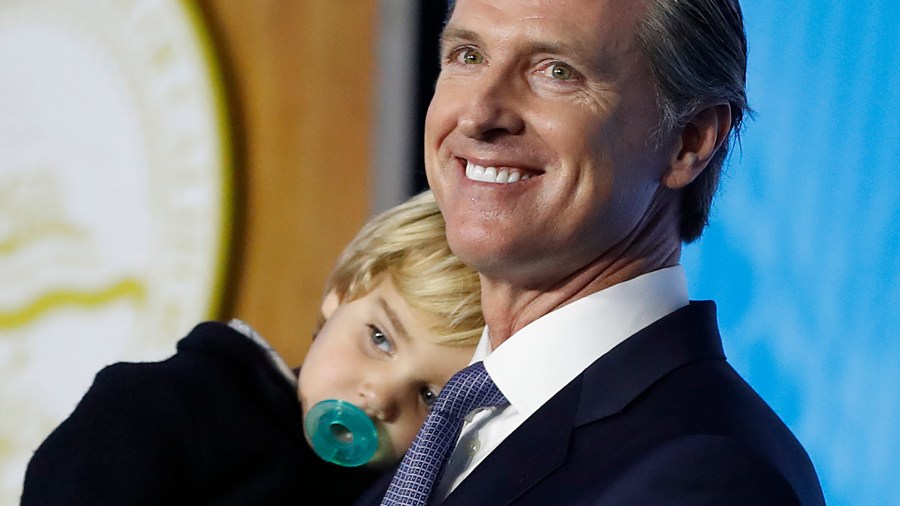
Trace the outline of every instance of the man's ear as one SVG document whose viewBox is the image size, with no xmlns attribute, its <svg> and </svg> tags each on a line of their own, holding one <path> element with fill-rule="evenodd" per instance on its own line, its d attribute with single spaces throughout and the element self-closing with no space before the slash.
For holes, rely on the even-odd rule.
<svg viewBox="0 0 900 506">
<path fill-rule="evenodd" d="M 705 168 L 721 146 L 729 132 L 731 124 L 731 112 L 730 107 L 726 102 L 707 107 L 696 113 L 676 138 L 668 170 L 663 177 L 662 184 L 671 189 L 680 189 L 692 182 Z"/>
<path fill-rule="evenodd" d="M 340 304 L 340 299 L 336 291 L 333 289 L 327 293 L 323 299 L 321 307 L 321 313 L 325 320 L 331 317 L 331 316 Z"/>
</svg>

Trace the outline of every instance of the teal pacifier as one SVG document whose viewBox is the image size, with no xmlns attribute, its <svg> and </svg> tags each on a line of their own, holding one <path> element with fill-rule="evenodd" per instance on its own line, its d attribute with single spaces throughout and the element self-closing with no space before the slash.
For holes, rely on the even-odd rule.
<svg viewBox="0 0 900 506">
<path fill-rule="evenodd" d="M 315 453 L 324 460 L 341 466 L 352 467 L 360 466 L 370 461 L 378 449 L 378 438 L 376 428 L 373 422 L 362 410 L 351 403 L 339 400 L 325 400 L 314 405 L 307 414 L 304 427 L 308 438 Z"/>
</svg>

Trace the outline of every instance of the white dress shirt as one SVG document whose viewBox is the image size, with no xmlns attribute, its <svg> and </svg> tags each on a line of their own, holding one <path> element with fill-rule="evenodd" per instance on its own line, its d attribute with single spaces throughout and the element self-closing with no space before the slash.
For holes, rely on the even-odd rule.
<svg viewBox="0 0 900 506">
<path fill-rule="evenodd" d="M 687 285 L 683 267 L 674 266 L 649 273 L 594 293 L 554 311 L 529 324 L 517 332 L 495 350 L 491 350 L 489 329 L 485 329 L 471 362 L 483 360 L 486 369 L 510 404 L 502 408 L 489 408 L 471 413 L 467 418 L 441 481 L 432 497 L 433 501 L 442 501 L 492 451 L 508 436 L 543 405 L 600 357 L 630 336 L 659 319 L 688 304 Z"/>
</svg>

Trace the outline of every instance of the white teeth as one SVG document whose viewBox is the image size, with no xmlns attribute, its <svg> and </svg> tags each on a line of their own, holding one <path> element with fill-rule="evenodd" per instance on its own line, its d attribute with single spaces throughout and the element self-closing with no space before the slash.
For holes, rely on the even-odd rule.
<svg viewBox="0 0 900 506">
<path fill-rule="evenodd" d="M 522 174 L 519 170 L 504 168 L 498 170 L 496 167 L 485 167 L 477 165 L 467 161 L 465 173 L 467 178 L 472 180 L 491 183 L 513 183 L 521 180 L 525 180 L 531 177 L 529 174 Z"/>
</svg>

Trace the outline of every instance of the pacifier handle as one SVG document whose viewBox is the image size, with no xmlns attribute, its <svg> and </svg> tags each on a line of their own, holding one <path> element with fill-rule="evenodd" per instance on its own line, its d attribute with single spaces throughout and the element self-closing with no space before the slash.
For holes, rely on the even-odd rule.
<svg viewBox="0 0 900 506">
<path fill-rule="evenodd" d="M 324 460 L 344 467 L 356 467 L 368 463 L 374 456 L 378 448 L 378 439 L 376 427 L 372 421 L 361 409 L 349 402 L 331 399 L 319 402 L 311 408 L 306 417 L 304 424 L 306 435 L 315 453 Z"/>
</svg>

